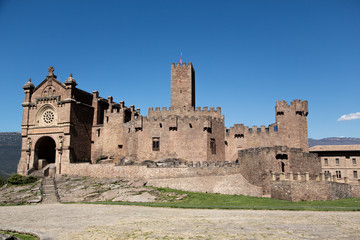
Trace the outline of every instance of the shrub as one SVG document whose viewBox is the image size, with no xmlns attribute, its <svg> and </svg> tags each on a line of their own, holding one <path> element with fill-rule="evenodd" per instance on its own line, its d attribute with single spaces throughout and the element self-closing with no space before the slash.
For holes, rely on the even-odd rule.
<svg viewBox="0 0 360 240">
<path fill-rule="evenodd" d="M 14 174 L 9 178 L 7 179 L 7 183 L 11 184 L 12 185 L 22 185 L 32 183 L 37 181 L 38 179 L 37 177 L 31 176 L 23 176 L 18 174 Z"/>
</svg>

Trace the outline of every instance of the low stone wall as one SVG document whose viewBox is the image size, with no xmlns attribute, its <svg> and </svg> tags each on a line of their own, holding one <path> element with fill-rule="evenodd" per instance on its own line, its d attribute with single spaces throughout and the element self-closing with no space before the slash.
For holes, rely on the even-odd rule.
<svg viewBox="0 0 360 240">
<path fill-rule="evenodd" d="M 351 185 L 351 191 L 352 197 L 356 197 L 360 198 L 360 186 L 358 185 Z"/>
<path fill-rule="evenodd" d="M 333 200 L 343 198 L 347 198 L 354 197 L 352 193 L 352 186 L 348 184 L 335 182 L 304 181 L 283 181 L 271 181 L 271 197 L 277 199 L 292 201 L 301 201 L 324 200 Z"/>
<path fill-rule="evenodd" d="M 263 191 L 261 187 L 258 187 L 251 184 L 240 174 L 230 174 L 232 175 L 220 176 L 211 176 L 195 177 L 183 178 L 155 179 L 151 179 L 147 181 L 147 185 L 158 187 L 167 187 L 180 190 L 189 191 L 201 192 L 208 193 L 215 193 L 237 195 L 245 195 L 261 197 L 263 195 Z"/>
<path fill-rule="evenodd" d="M 85 176 L 104 178 L 121 177 L 125 178 L 140 179 L 155 179 L 178 178 L 194 177 L 207 176 L 221 176 L 240 173 L 240 168 L 237 166 L 209 166 L 205 167 L 201 166 L 191 167 L 170 167 L 164 168 L 160 167 L 154 168 L 150 168 L 146 166 L 116 166 L 112 164 L 101 164 L 79 163 L 72 163 L 61 167 L 61 174 Z"/>
</svg>

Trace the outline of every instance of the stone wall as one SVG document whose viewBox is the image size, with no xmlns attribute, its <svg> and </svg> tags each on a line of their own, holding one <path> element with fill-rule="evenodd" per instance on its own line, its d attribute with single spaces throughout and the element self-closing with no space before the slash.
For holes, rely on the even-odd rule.
<svg viewBox="0 0 360 240">
<path fill-rule="evenodd" d="M 310 172 L 312 177 L 317 173 L 321 172 L 320 161 L 315 154 L 304 153 L 299 149 L 289 148 L 285 146 L 274 146 L 276 147 L 253 148 L 239 151 L 238 158 L 242 175 L 252 184 L 263 188 L 265 194 L 270 193 L 271 172 L 282 172 L 286 173 L 291 172 Z"/>
<path fill-rule="evenodd" d="M 355 197 L 360 198 L 360 185 L 351 185 L 351 191 L 352 197 Z"/>
<path fill-rule="evenodd" d="M 348 198 L 353 197 L 352 190 L 352 186 L 348 184 L 333 182 L 306 181 L 305 181 L 271 181 L 271 197 L 277 199 L 292 201 L 302 201 L 325 200 L 332 200 L 344 198 Z M 357 189 L 357 185 L 354 189 Z M 355 193 L 355 197 L 357 197 Z"/>
<path fill-rule="evenodd" d="M 116 166 L 112 164 L 101 164 L 79 163 L 73 163 L 71 164 L 63 165 L 62 170 L 62 174 L 96 177 L 101 178 L 121 177 L 125 178 L 144 179 L 150 179 L 181 178 L 191 177 L 208 176 L 223 176 L 233 174 L 237 174 L 241 171 L 239 167 L 222 167 L 218 166 L 196 167 L 169 167 L 165 168 L 159 167 L 152 168 L 145 166 Z"/>
<path fill-rule="evenodd" d="M 209 193 L 215 193 L 237 195 L 245 195 L 261 197 L 262 195 L 262 188 L 253 185 L 247 182 L 247 180 L 240 174 L 230 174 L 232 175 L 220 176 L 212 176 L 194 177 L 182 178 L 160 179 L 151 179 L 147 181 L 147 185 L 157 187 L 166 187 L 179 190 L 200 192 Z"/>
</svg>

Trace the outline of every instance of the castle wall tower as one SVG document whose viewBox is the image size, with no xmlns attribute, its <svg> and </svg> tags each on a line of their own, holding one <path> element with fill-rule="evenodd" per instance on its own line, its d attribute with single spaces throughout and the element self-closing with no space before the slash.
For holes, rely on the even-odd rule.
<svg viewBox="0 0 360 240">
<path fill-rule="evenodd" d="M 171 107 L 174 109 L 195 109 L 195 72 L 191 62 L 189 62 L 187 66 L 186 63 L 181 65 L 177 63 L 176 67 L 174 63 L 171 64 Z"/>
<path fill-rule="evenodd" d="M 282 139 L 284 145 L 295 148 L 301 148 L 305 152 L 309 152 L 308 141 L 307 119 L 308 111 L 308 102 L 300 100 L 293 100 L 288 106 L 288 103 L 284 101 L 277 101 L 276 106 L 276 120 L 278 127 L 279 134 Z"/>
</svg>

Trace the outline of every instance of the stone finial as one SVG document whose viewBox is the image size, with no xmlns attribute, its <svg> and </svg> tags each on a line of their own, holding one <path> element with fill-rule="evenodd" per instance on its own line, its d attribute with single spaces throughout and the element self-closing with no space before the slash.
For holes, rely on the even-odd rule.
<svg viewBox="0 0 360 240">
<path fill-rule="evenodd" d="M 271 172 L 271 180 L 274 181 L 276 180 L 276 176 L 275 173 Z"/>
<path fill-rule="evenodd" d="M 54 73 L 54 67 L 52 66 L 50 66 L 48 70 L 49 71 L 48 76 L 54 76 L 53 71 Z"/>
<path fill-rule="evenodd" d="M 288 173 L 289 179 L 289 181 L 293 181 L 294 180 L 293 173 L 291 172 Z"/>
<path fill-rule="evenodd" d="M 337 182 L 337 176 L 335 175 L 332 176 L 332 181 L 335 182 Z"/>
<path fill-rule="evenodd" d="M 309 176 L 309 172 L 305 172 L 304 175 L 305 181 L 309 181 L 310 180 Z"/>
<path fill-rule="evenodd" d="M 76 86 L 76 82 L 74 78 L 73 77 L 72 73 L 70 73 L 70 76 L 66 79 L 65 84 L 75 84 Z"/>
<path fill-rule="evenodd" d="M 319 177 L 321 182 L 325 182 L 325 174 L 323 173 L 319 173 Z"/>
<path fill-rule="evenodd" d="M 31 82 L 31 78 L 29 78 L 28 82 L 23 86 L 23 90 L 24 89 L 34 88 L 34 84 Z"/>
<path fill-rule="evenodd" d="M 282 172 L 280 174 L 280 181 L 286 180 L 285 179 L 285 174 L 286 173 Z"/>
</svg>

